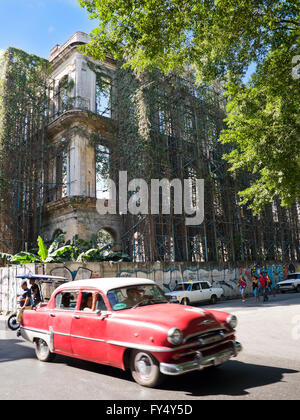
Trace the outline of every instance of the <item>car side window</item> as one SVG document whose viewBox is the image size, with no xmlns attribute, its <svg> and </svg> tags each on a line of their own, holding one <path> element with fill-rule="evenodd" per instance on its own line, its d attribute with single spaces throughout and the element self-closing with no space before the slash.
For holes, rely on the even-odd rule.
<svg viewBox="0 0 300 420">
<path fill-rule="evenodd" d="M 78 292 L 73 291 L 70 291 L 66 292 L 62 292 L 57 294 L 55 298 L 55 308 L 57 309 L 70 310 L 74 310 L 76 307 L 78 296 Z"/>
<path fill-rule="evenodd" d="M 206 282 L 201 282 L 201 285 L 202 289 L 209 289 L 210 287 L 208 283 Z"/>
<path fill-rule="evenodd" d="M 192 290 L 195 291 L 195 290 L 199 291 L 200 289 L 199 283 L 194 283 L 193 286 Z"/>
<path fill-rule="evenodd" d="M 90 312 L 94 312 L 99 310 L 102 311 L 106 311 L 107 309 L 106 305 L 103 298 L 101 294 L 97 292 L 88 291 L 84 291 L 82 292 L 80 308 L 81 311 Z"/>
</svg>

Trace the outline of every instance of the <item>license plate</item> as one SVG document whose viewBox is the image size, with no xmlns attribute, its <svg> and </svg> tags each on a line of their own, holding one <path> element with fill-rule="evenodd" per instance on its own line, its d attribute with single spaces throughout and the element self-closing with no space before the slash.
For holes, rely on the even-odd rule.
<svg viewBox="0 0 300 420">
<path fill-rule="evenodd" d="M 219 356 L 214 359 L 214 365 L 216 366 L 221 364 L 229 360 L 230 356 L 231 355 L 226 354 L 225 355 Z"/>
</svg>

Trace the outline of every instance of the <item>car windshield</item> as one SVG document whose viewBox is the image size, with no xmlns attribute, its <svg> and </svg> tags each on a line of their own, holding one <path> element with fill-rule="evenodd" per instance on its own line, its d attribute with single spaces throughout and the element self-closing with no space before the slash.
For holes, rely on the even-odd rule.
<svg viewBox="0 0 300 420">
<path fill-rule="evenodd" d="M 174 291 L 184 291 L 191 290 L 192 283 L 180 283 L 175 287 Z"/>
<path fill-rule="evenodd" d="M 113 310 L 117 311 L 125 309 L 134 308 L 140 306 L 151 305 L 163 303 L 169 303 L 161 289 L 155 285 L 138 285 L 136 286 L 130 286 L 114 289 L 109 291 L 107 295 L 110 305 Z"/>
<path fill-rule="evenodd" d="M 300 274 L 290 274 L 287 276 L 287 280 L 294 279 L 300 279 Z"/>
</svg>

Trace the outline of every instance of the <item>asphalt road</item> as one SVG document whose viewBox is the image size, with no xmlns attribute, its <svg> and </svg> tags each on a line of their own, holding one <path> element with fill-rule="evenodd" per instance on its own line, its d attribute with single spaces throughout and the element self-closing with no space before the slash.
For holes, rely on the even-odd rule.
<svg viewBox="0 0 300 420">
<path fill-rule="evenodd" d="M 18 338 L 14 332 L 0 329 L 0 400 L 32 399 L 45 400 L 103 400 L 106 409 L 110 409 L 114 402 L 128 400 L 134 401 L 137 406 L 140 401 L 169 401 L 169 404 L 186 404 L 201 400 L 219 400 L 238 399 L 249 400 L 276 399 L 283 400 L 300 399 L 300 294 L 284 294 L 270 299 L 269 303 L 253 303 L 253 298 L 249 298 L 245 303 L 238 301 L 230 301 L 206 307 L 228 311 L 238 316 L 237 339 L 242 343 L 244 350 L 238 357 L 215 369 L 208 369 L 201 372 L 194 372 L 178 377 L 167 377 L 164 383 L 157 389 L 148 389 L 135 384 L 129 373 L 113 368 L 70 358 L 59 356 L 51 363 L 42 363 L 36 359 L 33 345 Z"/>
</svg>

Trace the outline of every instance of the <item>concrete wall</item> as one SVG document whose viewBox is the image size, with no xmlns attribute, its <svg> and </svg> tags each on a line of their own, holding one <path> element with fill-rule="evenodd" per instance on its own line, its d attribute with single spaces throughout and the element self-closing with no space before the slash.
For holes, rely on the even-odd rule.
<svg viewBox="0 0 300 420">
<path fill-rule="evenodd" d="M 218 286 L 223 288 L 225 297 L 229 299 L 239 296 L 237 288 L 237 283 L 241 273 L 247 281 L 247 292 L 251 293 L 251 273 L 258 275 L 262 271 L 267 271 L 269 276 L 274 284 L 286 278 L 287 274 L 290 272 L 300 271 L 300 263 L 265 263 L 263 266 L 258 264 L 252 264 L 235 267 L 218 267 L 207 264 L 202 265 L 189 263 L 173 264 L 149 263 L 107 263 L 90 263 L 86 264 L 76 263 L 54 264 L 29 264 L 25 266 L 14 266 L 6 268 L 0 268 L 0 311 L 5 313 L 15 310 L 16 306 L 16 294 L 21 292 L 20 285 L 22 280 L 16 279 L 16 275 L 26 273 L 45 274 L 66 277 L 68 281 L 100 277 L 134 277 L 149 278 L 155 281 L 166 292 L 174 289 L 175 285 L 179 282 L 189 280 L 207 280 L 211 282 L 213 286 Z M 44 297 L 49 298 L 59 283 L 42 284 L 42 290 Z"/>
</svg>

